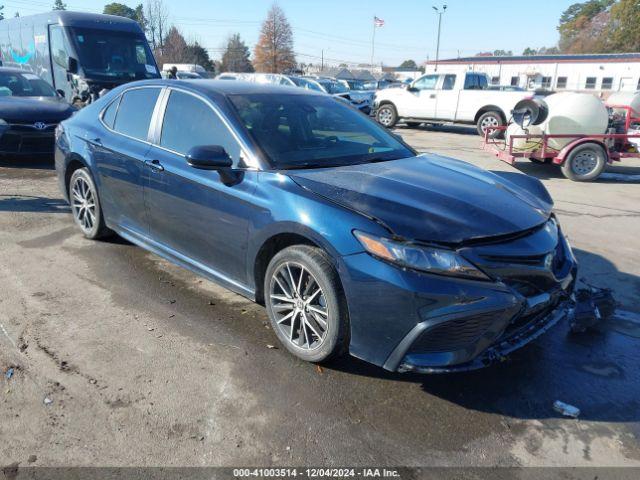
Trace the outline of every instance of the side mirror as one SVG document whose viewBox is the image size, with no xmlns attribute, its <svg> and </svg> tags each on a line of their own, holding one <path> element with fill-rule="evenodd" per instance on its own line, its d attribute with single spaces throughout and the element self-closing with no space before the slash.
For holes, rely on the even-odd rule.
<svg viewBox="0 0 640 480">
<path fill-rule="evenodd" d="M 75 74 L 79 73 L 78 72 L 78 61 L 76 58 L 72 57 L 68 57 L 67 65 L 67 69 L 68 73 Z"/>
<path fill-rule="evenodd" d="M 414 93 L 417 93 L 421 90 L 411 85 L 407 87 L 407 91 Z"/>
<path fill-rule="evenodd" d="M 194 168 L 206 170 L 218 170 L 230 168 L 232 165 L 232 160 L 223 147 L 218 145 L 206 145 L 202 146 L 196 146 L 190 149 L 186 155 L 187 163 Z"/>
<path fill-rule="evenodd" d="M 57 88 L 56 93 L 60 96 L 58 97 L 65 98 L 65 94 L 64 90 L 60 89 L 58 89 Z"/>
</svg>

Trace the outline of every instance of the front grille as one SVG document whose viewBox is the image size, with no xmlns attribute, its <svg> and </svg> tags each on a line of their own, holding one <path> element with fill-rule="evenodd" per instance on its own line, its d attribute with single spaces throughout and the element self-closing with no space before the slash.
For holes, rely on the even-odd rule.
<svg viewBox="0 0 640 480">
<path fill-rule="evenodd" d="M 13 129 L 4 133 L 0 138 L 0 152 L 12 154 L 25 153 L 32 153 L 36 154 L 43 153 L 52 153 L 54 150 L 55 140 L 53 132 L 42 132 L 27 134 L 20 132 L 15 132 Z"/>
<path fill-rule="evenodd" d="M 481 336 L 487 332 L 495 320 L 495 313 L 482 314 L 475 317 L 443 322 L 425 331 L 421 335 L 413 344 L 408 353 L 424 353 L 447 352 L 455 351 L 463 349 L 475 343 Z"/>
</svg>

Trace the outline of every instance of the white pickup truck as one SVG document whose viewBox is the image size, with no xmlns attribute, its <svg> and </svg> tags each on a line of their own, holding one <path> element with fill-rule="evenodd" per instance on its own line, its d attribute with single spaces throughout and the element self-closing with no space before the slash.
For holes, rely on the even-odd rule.
<svg viewBox="0 0 640 480">
<path fill-rule="evenodd" d="M 400 121 L 404 122 L 410 127 L 415 127 L 424 122 L 435 123 L 452 122 L 477 125 L 479 135 L 484 135 L 485 128 L 506 125 L 512 110 L 518 101 L 532 96 L 532 92 L 520 91 L 488 90 L 488 78 L 484 73 L 469 72 L 461 74 L 449 73 L 424 74 L 406 88 L 390 88 L 377 91 L 374 100 L 374 108 L 377 121 L 384 126 L 390 128 Z"/>
</svg>

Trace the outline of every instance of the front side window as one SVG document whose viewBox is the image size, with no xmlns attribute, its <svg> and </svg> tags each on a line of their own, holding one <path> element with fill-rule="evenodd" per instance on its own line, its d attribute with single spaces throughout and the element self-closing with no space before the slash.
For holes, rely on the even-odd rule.
<svg viewBox="0 0 640 480">
<path fill-rule="evenodd" d="M 413 87 L 419 90 L 435 90 L 439 75 L 428 75 L 420 78 L 414 82 Z"/>
<path fill-rule="evenodd" d="M 55 26 L 50 26 L 50 39 L 51 55 L 54 62 L 59 66 L 65 69 L 68 69 L 68 47 L 62 28 Z"/>
<path fill-rule="evenodd" d="M 147 141 L 150 124 L 155 105 L 160 92 L 160 88 L 140 88 L 125 92 L 122 96 L 115 120 L 114 126 L 114 130 L 125 135 L 141 140 Z"/>
<path fill-rule="evenodd" d="M 56 93 L 51 86 L 35 74 L 27 73 L 14 73 L 0 72 L 0 96 L 36 97 L 55 97 Z"/>
<path fill-rule="evenodd" d="M 268 158 L 274 167 L 284 169 L 338 166 L 390 160 L 416 156 L 413 151 L 391 135 L 384 128 L 355 110 L 330 97 L 314 95 L 291 95 L 247 94 L 245 95 L 230 95 L 230 100 L 248 133 Z"/>
<path fill-rule="evenodd" d="M 196 146 L 215 145 L 222 146 L 237 164 L 240 156 L 240 146 L 217 114 L 202 100 L 191 94 L 173 90 L 170 94 L 163 121 L 160 145 L 165 148 L 184 155 L 192 148 Z"/>
<path fill-rule="evenodd" d="M 597 80 L 596 77 L 587 77 L 586 80 L 585 85 L 585 89 L 595 89 Z"/>
<path fill-rule="evenodd" d="M 106 80 L 136 80 L 160 77 L 151 52 L 145 38 L 134 33 L 84 28 L 70 28 L 71 37 L 78 53 L 80 63 L 86 76 L 93 79 Z"/>
</svg>

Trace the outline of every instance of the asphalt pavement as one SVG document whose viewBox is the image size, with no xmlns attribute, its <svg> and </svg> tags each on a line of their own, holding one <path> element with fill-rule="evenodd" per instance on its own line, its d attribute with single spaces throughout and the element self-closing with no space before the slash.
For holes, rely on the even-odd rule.
<svg viewBox="0 0 640 480">
<path fill-rule="evenodd" d="M 58 191 L 51 160 L 1 160 L 0 165 L 0 373 L 0 465 L 70 466 L 337 465 L 470 466 L 640 466 L 640 301 L 640 161 L 629 160 L 608 170 L 615 175 L 594 183 L 580 184 L 564 179 L 556 167 L 521 161 L 516 169 L 542 179 L 556 201 L 556 211 L 581 265 L 581 277 L 595 285 L 612 288 L 620 306 L 616 317 L 593 333 L 570 334 L 568 325 L 560 325 L 499 365 L 471 373 L 429 376 L 389 373 L 347 356 L 322 367 L 298 361 L 279 346 L 264 309 L 119 238 L 97 242 L 84 239 L 72 223 L 70 211 Z M 396 129 L 416 149 L 460 158 L 489 169 L 514 170 L 478 148 L 481 140 L 467 127 Z M 578 419 L 564 418 L 552 408 L 557 399 L 576 406 L 582 411 Z"/>
</svg>

